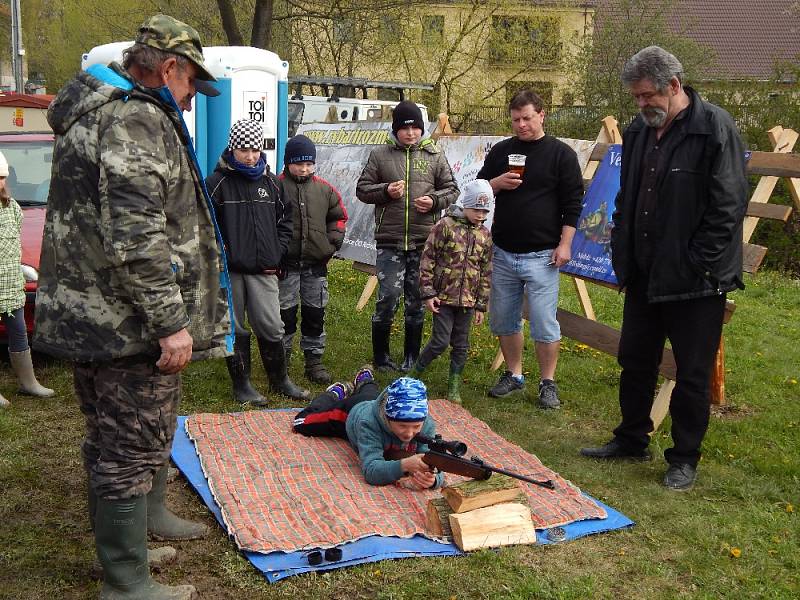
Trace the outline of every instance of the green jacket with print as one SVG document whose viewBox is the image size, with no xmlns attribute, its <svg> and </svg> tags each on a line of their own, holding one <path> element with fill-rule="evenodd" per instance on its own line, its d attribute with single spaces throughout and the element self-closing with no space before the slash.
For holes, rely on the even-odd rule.
<svg viewBox="0 0 800 600">
<path fill-rule="evenodd" d="M 457 199 L 459 191 L 450 166 L 444 154 L 430 138 L 424 138 L 418 143 L 408 147 L 401 145 L 394 135 L 390 134 L 385 145 L 373 149 L 359 179 L 356 190 L 356 197 L 362 202 L 375 205 L 375 239 L 377 247 L 411 250 L 422 248 L 433 225 L 445 209 Z M 405 181 L 405 193 L 400 199 L 392 199 L 387 192 L 388 184 L 400 180 Z M 430 211 L 423 213 L 416 210 L 413 200 L 426 195 L 433 199 L 433 205 Z"/>
</svg>

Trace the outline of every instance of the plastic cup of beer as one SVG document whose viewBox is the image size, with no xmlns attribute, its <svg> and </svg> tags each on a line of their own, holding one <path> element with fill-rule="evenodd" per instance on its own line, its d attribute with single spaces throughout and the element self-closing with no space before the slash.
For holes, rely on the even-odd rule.
<svg viewBox="0 0 800 600">
<path fill-rule="evenodd" d="M 508 157 L 508 171 L 515 173 L 522 177 L 525 171 L 526 155 L 516 154 L 510 154 Z"/>
</svg>

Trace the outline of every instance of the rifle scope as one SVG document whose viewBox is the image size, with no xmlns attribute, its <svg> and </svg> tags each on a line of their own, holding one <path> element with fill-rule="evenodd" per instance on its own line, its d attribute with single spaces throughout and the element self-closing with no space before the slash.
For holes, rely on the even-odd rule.
<svg viewBox="0 0 800 600">
<path fill-rule="evenodd" d="M 436 434 L 434 438 L 420 435 L 416 435 L 414 439 L 417 443 L 424 444 L 434 451 L 448 453 L 454 456 L 459 457 L 463 456 L 467 453 L 468 449 L 465 443 L 458 441 L 449 441 L 443 440 L 440 434 Z"/>
</svg>

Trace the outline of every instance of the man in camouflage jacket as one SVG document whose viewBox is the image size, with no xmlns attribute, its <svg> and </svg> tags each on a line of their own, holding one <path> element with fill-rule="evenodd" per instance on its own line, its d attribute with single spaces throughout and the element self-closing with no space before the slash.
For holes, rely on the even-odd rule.
<svg viewBox="0 0 800 600">
<path fill-rule="evenodd" d="M 226 355 L 226 335 L 231 335 L 225 262 L 181 110 L 191 110 L 191 99 L 196 91 L 212 95 L 211 76 L 204 67 L 199 36 L 193 28 L 162 14 L 142 24 L 134 46 L 125 51 L 123 65 L 94 66 L 65 85 L 51 105 L 47 118 L 56 135 L 52 178 L 44 236 L 36 309 L 34 345 L 38 350 L 74 361 L 75 388 L 87 423 L 82 453 L 89 480 L 89 511 L 105 582 L 100 597 L 191 598 L 195 591 L 190 585 L 170 589 L 151 580 L 147 566 L 147 533 L 158 539 L 192 539 L 204 536 L 207 526 L 178 519 L 164 505 L 167 465 L 176 423 L 181 383 L 179 373 L 191 359 Z"/>
</svg>

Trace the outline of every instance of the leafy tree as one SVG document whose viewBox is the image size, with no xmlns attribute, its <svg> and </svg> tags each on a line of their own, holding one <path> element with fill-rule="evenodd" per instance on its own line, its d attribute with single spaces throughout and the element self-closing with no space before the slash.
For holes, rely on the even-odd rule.
<svg viewBox="0 0 800 600">
<path fill-rule="evenodd" d="M 591 108 L 601 108 L 625 124 L 637 110 L 619 76 L 626 61 L 639 50 L 650 45 L 659 45 L 675 55 L 683 64 L 686 76 L 684 81 L 689 81 L 713 69 L 714 59 L 713 52 L 692 40 L 688 35 L 688 31 L 695 23 L 681 18 L 677 0 L 662 0 L 656 3 L 649 0 L 608 0 L 597 8 L 593 33 L 581 39 L 567 55 L 564 66 L 570 75 L 576 98 L 580 102 Z"/>
</svg>

